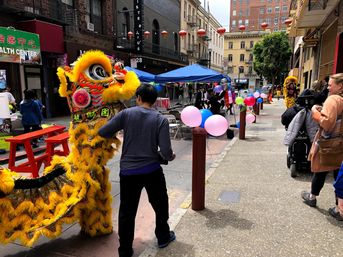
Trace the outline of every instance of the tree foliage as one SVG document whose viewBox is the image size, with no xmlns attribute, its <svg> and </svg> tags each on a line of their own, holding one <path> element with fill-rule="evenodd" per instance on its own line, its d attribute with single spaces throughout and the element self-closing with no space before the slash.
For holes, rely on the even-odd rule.
<svg viewBox="0 0 343 257">
<path fill-rule="evenodd" d="M 256 43 L 253 50 L 254 57 L 253 66 L 254 64 L 254 69 L 259 76 L 263 76 L 265 78 L 274 85 L 275 79 L 280 77 L 284 73 L 288 71 L 288 62 L 291 55 L 292 54 L 287 35 L 283 32 L 275 32 L 264 36 L 261 42 Z"/>
</svg>

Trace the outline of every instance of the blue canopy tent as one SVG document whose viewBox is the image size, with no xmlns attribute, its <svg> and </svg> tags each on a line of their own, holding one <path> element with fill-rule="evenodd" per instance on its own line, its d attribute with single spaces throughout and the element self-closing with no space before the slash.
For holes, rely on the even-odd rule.
<svg viewBox="0 0 343 257">
<path fill-rule="evenodd" d="M 154 82 L 155 80 L 155 75 L 144 71 L 127 66 L 125 66 L 125 69 L 129 71 L 134 71 L 142 83 L 143 82 Z"/>
<path fill-rule="evenodd" d="M 213 70 L 205 67 L 198 64 L 195 64 L 180 68 L 164 73 L 155 76 L 155 83 L 180 82 L 218 82 L 225 77 L 228 81 L 228 83 L 231 83 L 231 79 L 227 76 Z"/>
</svg>

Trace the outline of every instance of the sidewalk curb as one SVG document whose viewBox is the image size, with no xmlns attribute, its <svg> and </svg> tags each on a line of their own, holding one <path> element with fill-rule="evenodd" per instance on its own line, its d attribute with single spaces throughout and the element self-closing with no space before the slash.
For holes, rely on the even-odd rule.
<svg viewBox="0 0 343 257">
<path fill-rule="evenodd" d="M 177 210 L 170 216 L 169 221 L 170 229 L 173 230 L 175 229 L 181 220 L 181 219 L 186 213 L 191 205 L 191 198 L 192 200 L 191 194 L 193 193 L 189 193 L 185 200 L 183 202 Z M 212 176 L 216 169 L 220 164 L 222 162 L 226 155 L 231 149 L 238 139 L 238 137 L 234 137 L 231 141 L 225 148 L 216 161 L 213 162 L 210 167 L 206 172 L 205 184 L 206 183 L 207 184 L 208 179 Z M 152 244 L 148 245 L 146 249 L 138 256 L 140 257 L 155 257 L 160 249 L 156 246 L 156 242 Z M 177 234 L 176 236 L 176 241 L 177 239 Z"/>
</svg>

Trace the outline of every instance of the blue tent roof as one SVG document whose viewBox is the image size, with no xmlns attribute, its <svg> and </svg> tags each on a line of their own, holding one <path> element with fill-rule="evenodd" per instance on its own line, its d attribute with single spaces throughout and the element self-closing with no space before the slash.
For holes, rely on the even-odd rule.
<svg viewBox="0 0 343 257">
<path fill-rule="evenodd" d="M 125 66 L 125 69 L 129 71 L 134 71 L 142 83 L 143 82 L 154 82 L 155 78 L 155 75 L 144 71 L 127 66 Z"/>
<path fill-rule="evenodd" d="M 226 78 L 230 84 L 231 80 L 229 77 L 222 74 L 211 69 L 205 67 L 198 64 L 195 64 L 184 67 L 180 68 L 164 73 L 155 76 L 155 82 L 159 83 L 174 82 L 219 82 L 222 78 Z"/>
</svg>

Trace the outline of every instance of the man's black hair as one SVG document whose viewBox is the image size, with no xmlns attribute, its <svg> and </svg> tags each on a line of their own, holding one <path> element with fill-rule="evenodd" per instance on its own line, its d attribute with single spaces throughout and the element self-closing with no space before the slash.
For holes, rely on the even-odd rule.
<svg viewBox="0 0 343 257">
<path fill-rule="evenodd" d="M 158 93 L 154 86 L 151 85 L 146 83 L 143 83 L 137 88 L 136 93 L 136 97 L 140 96 L 142 101 L 143 102 L 148 103 L 152 105 L 154 104 L 157 98 Z"/>
<path fill-rule="evenodd" d="M 330 78 L 330 76 L 328 74 L 326 77 L 325 75 L 324 81 L 325 79 L 326 83 L 328 83 Z"/>
</svg>

